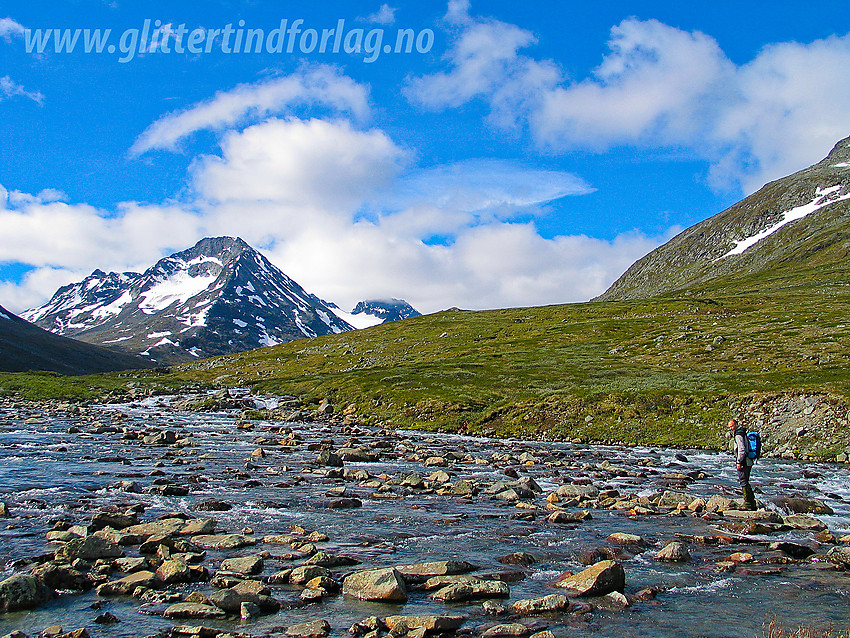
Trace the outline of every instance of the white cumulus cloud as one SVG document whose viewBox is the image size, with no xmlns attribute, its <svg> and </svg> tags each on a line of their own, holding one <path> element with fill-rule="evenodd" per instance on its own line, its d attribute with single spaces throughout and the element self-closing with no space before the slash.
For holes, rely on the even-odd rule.
<svg viewBox="0 0 850 638">
<path fill-rule="evenodd" d="M 455 41 L 446 59 L 447 69 L 410 79 L 404 92 L 412 102 L 430 109 L 455 108 L 475 99 L 489 104 L 491 124 L 507 128 L 526 128 L 540 146 L 560 153 L 577 148 L 605 151 L 616 145 L 684 148 L 709 163 L 712 183 L 724 189 L 738 184 L 748 193 L 769 181 L 822 158 L 836 142 L 850 133 L 850 35 L 835 36 L 809 43 L 788 42 L 768 45 L 746 64 L 734 64 L 710 34 L 679 29 L 654 20 L 627 19 L 612 28 L 606 55 L 588 78 L 567 80 L 554 61 L 534 59 L 529 52 L 536 42 L 534 34 L 515 25 L 469 15 L 468 1 L 452 0 L 446 17 Z"/>
<path fill-rule="evenodd" d="M 368 88 L 340 73 L 338 69 L 324 65 L 304 66 L 296 73 L 251 84 L 242 84 L 228 91 L 221 91 L 211 98 L 183 110 L 167 114 L 150 125 L 136 140 L 130 150 L 131 155 L 138 155 L 153 149 L 175 150 L 179 141 L 200 130 L 224 130 L 251 120 L 282 112 L 299 104 L 318 104 L 345 114 L 349 113 L 358 118 L 365 118 L 369 112 Z"/>
</svg>

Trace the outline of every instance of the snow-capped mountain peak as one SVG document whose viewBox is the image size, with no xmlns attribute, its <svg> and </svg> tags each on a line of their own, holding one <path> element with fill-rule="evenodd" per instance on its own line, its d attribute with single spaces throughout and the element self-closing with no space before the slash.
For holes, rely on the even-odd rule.
<svg viewBox="0 0 850 638">
<path fill-rule="evenodd" d="M 117 346 L 161 363 L 173 363 L 201 357 L 232 353 L 306 337 L 343 332 L 353 329 L 317 297 L 307 292 L 259 253 L 239 238 L 217 237 L 203 239 L 191 248 L 162 259 L 143 273 L 107 273 L 97 270 L 81 282 L 63 287 L 43 306 L 22 314 L 26 319 L 55 333 L 99 344 Z"/>
<path fill-rule="evenodd" d="M 335 305 L 331 304 L 336 315 L 359 330 L 391 321 L 396 321 L 422 315 L 407 302 L 399 299 L 392 298 L 381 300 L 377 299 L 360 301 L 350 313 L 341 310 Z"/>
</svg>

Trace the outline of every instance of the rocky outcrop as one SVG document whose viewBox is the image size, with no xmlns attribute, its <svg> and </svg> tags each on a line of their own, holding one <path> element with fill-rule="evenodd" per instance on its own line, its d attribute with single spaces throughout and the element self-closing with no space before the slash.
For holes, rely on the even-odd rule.
<svg viewBox="0 0 850 638">
<path fill-rule="evenodd" d="M 604 560 L 576 574 L 570 574 L 561 578 L 553 584 L 557 587 L 570 590 L 577 596 L 601 596 L 615 591 L 622 592 L 625 587 L 625 573 L 621 564 L 612 560 Z"/>
<path fill-rule="evenodd" d="M 345 578 L 343 582 L 343 594 L 364 600 L 395 602 L 405 602 L 407 598 L 407 589 L 401 574 L 393 568 L 366 570 L 352 574 Z"/>
<path fill-rule="evenodd" d="M 26 574 L 16 574 L 0 582 L 0 613 L 34 608 L 48 601 L 53 596 L 53 592 L 34 576 Z"/>
</svg>

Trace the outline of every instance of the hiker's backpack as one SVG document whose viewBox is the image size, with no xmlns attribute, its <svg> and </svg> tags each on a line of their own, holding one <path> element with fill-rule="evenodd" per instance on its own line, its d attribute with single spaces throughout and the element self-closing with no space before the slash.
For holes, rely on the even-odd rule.
<svg viewBox="0 0 850 638">
<path fill-rule="evenodd" d="M 748 459 L 756 460 L 760 458 L 761 454 L 761 443 L 760 434 L 757 432 L 748 432 L 746 437 L 748 448 L 747 453 Z"/>
</svg>

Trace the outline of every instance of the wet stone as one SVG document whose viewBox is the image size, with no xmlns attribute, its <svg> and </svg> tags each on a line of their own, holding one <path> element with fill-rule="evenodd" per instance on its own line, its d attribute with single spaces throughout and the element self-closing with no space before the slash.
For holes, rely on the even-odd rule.
<svg viewBox="0 0 850 638">
<path fill-rule="evenodd" d="M 614 591 L 623 591 L 625 586 L 625 575 L 622 565 L 613 560 L 605 560 L 587 568 L 576 574 L 564 576 L 554 583 L 555 587 L 572 590 L 577 596 L 599 596 Z"/>
<path fill-rule="evenodd" d="M 264 563 L 263 558 L 256 555 L 241 557 L 225 559 L 221 564 L 221 569 L 225 571 L 232 572 L 242 575 L 255 575 L 263 572 Z"/>
<path fill-rule="evenodd" d="M 485 580 L 475 580 L 473 581 L 463 582 L 450 585 L 440 589 L 431 595 L 432 598 L 446 602 L 452 602 L 488 598 L 507 598 L 510 594 L 510 590 L 507 584 L 501 581 Z"/>
<path fill-rule="evenodd" d="M 0 582 L 0 613 L 35 608 L 51 599 L 54 594 L 44 584 L 32 575 L 22 574 L 16 574 Z"/>
<path fill-rule="evenodd" d="M 357 572 L 346 577 L 343 582 L 343 594 L 364 600 L 394 602 L 407 602 L 407 589 L 401 574 L 393 568 L 382 569 L 368 570 Z"/>
<path fill-rule="evenodd" d="M 292 625 L 286 628 L 285 634 L 291 638 L 323 638 L 331 632 L 331 625 L 325 620 L 318 620 Z"/>
<path fill-rule="evenodd" d="M 226 612 L 214 606 L 197 603 L 177 603 L 168 607 L 165 611 L 163 615 L 166 619 L 179 619 L 183 618 L 190 619 L 209 619 L 222 618 L 226 617 Z"/>
<path fill-rule="evenodd" d="M 681 563 L 689 561 L 691 557 L 687 549 L 682 543 L 675 541 L 671 541 L 661 550 L 655 554 L 655 559 L 661 561 L 666 562 Z"/>
<path fill-rule="evenodd" d="M 508 624 L 501 624 L 495 625 L 489 628 L 482 633 L 482 638 L 495 638 L 516 637 L 521 638 L 530 635 L 532 632 L 530 628 L 520 623 L 510 623 Z"/>
</svg>

